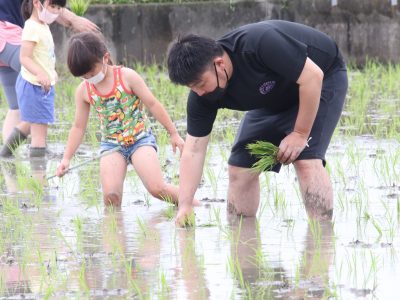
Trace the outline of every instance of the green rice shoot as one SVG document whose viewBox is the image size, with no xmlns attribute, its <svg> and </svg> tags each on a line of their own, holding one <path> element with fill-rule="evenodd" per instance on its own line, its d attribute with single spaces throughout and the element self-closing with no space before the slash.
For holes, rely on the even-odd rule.
<svg viewBox="0 0 400 300">
<path fill-rule="evenodd" d="M 263 141 L 256 141 L 258 142 L 248 144 L 246 147 L 249 151 L 251 155 L 255 156 L 259 160 L 253 164 L 251 169 L 258 172 L 270 171 L 278 162 L 277 158 L 277 154 L 279 150 L 279 148 L 273 144 L 269 142 Z"/>
<path fill-rule="evenodd" d="M 89 6 L 91 1 L 89 0 L 69 0 L 69 4 L 71 11 L 73 11 L 76 15 L 81 16 L 83 16 L 86 12 Z"/>
</svg>

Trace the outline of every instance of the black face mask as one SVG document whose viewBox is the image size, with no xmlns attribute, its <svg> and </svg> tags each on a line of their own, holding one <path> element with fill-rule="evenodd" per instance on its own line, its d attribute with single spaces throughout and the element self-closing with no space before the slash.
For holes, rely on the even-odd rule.
<svg viewBox="0 0 400 300">
<path fill-rule="evenodd" d="M 228 83 L 228 77 L 227 73 L 225 69 L 224 70 L 226 76 L 226 80 L 227 82 L 225 88 L 221 88 L 219 85 L 219 80 L 217 71 L 215 63 L 214 62 L 214 67 L 217 80 L 217 86 L 213 91 L 203 95 L 204 98 L 211 101 L 217 101 L 221 99 L 225 94 L 227 89 Z"/>
</svg>

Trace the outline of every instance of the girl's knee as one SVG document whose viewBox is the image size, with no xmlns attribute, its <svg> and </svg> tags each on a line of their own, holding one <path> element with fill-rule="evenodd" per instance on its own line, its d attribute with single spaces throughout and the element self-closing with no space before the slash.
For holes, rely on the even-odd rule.
<svg viewBox="0 0 400 300">
<path fill-rule="evenodd" d="M 103 195 L 104 204 L 107 206 L 120 207 L 122 202 L 122 197 L 121 193 L 113 192 L 108 192 Z"/>
<path fill-rule="evenodd" d="M 160 199 L 165 196 L 166 186 L 166 184 L 164 183 L 153 183 L 149 185 L 147 191 L 154 197 Z"/>
</svg>

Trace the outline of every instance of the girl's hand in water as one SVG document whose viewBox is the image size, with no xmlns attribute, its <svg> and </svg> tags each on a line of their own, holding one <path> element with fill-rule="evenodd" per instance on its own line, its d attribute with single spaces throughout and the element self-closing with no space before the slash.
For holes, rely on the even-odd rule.
<svg viewBox="0 0 400 300">
<path fill-rule="evenodd" d="M 69 160 L 65 159 L 63 159 L 57 168 L 56 172 L 56 176 L 61 177 L 66 173 L 69 168 Z"/>
<path fill-rule="evenodd" d="M 176 132 L 172 134 L 171 133 L 170 138 L 173 149 L 174 155 L 176 152 L 176 148 L 178 148 L 180 152 L 180 154 L 182 154 L 184 145 L 184 141 L 181 137 L 178 132 Z"/>
</svg>

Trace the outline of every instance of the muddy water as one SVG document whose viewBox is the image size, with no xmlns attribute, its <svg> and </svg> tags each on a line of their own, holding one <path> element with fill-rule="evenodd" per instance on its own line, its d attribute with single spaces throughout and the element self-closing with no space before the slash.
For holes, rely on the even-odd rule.
<svg viewBox="0 0 400 300">
<path fill-rule="evenodd" d="M 1 162 L 1 184 L 0 299 L 78 299 L 82 298 L 105 299 L 248 299 L 320 299 L 329 297 L 343 299 L 396 299 L 396 283 L 400 282 L 400 241 L 399 237 L 400 205 L 400 164 L 399 143 L 391 140 L 376 140 L 371 137 L 346 138 L 338 134 L 334 139 L 328 155 L 335 193 L 335 208 L 332 222 L 317 223 L 309 221 L 301 201 L 293 167 L 284 167 L 279 174 L 262 175 L 261 201 L 258 217 L 240 220 L 226 215 L 227 168 L 225 159 L 229 153 L 228 147 L 212 144 L 202 183 L 197 194 L 203 205 L 196 209 L 196 227 L 191 229 L 176 228 L 171 218 L 174 214 L 173 207 L 149 197 L 131 168 L 125 183 L 123 204 L 120 211 L 104 210 L 98 176 L 98 165 L 93 163 L 68 174 L 62 179 L 42 180 L 54 171 L 62 153 L 63 146 L 55 143 L 49 146 L 56 156 L 45 160 L 29 161 L 24 155 L 26 149 L 20 149 L 21 160 Z M 177 160 L 168 147 L 160 151 L 167 178 L 176 182 Z M 80 151 L 79 161 L 92 157 L 93 150 L 87 146 Z M 35 178 L 44 185 L 43 191 L 28 178 Z"/>
</svg>

